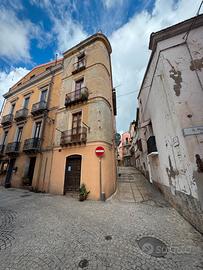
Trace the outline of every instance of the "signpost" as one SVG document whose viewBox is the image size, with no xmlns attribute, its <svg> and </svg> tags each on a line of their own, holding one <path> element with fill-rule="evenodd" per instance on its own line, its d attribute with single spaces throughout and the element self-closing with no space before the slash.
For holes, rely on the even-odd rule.
<svg viewBox="0 0 203 270">
<path fill-rule="evenodd" d="M 101 159 L 104 155 L 105 151 L 104 147 L 100 146 L 99 146 L 95 149 L 95 153 L 96 155 L 99 159 L 99 166 L 100 182 L 100 199 L 101 201 L 105 201 L 105 194 L 106 193 L 102 192 L 102 176 L 101 163 Z"/>
</svg>

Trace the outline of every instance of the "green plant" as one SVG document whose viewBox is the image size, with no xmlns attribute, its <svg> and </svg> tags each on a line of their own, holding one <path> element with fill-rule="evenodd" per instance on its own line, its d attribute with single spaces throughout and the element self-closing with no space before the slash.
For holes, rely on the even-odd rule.
<svg viewBox="0 0 203 270">
<path fill-rule="evenodd" d="M 90 192 L 89 190 L 88 192 L 84 183 L 82 184 L 81 185 L 79 189 L 79 200 L 82 201 L 87 199 L 88 195 Z"/>
</svg>

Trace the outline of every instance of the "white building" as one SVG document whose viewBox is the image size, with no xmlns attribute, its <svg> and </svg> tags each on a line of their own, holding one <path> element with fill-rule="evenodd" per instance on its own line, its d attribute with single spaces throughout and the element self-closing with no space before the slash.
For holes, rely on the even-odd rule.
<svg viewBox="0 0 203 270">
<path fill-rule="evenodd" d="M 144 173 L 149 176 L 149 180 L 160 188 L 167 198 L 185 218 L 187 218 L 199 231 L 203 232 L 203 15 L 200 15 L 152 34 L 150 38 L 149 48 L 152 52 L 138 97 L 139 107 L 139 134 L 142 144 L 137 163 L 139 163 Z"/>
</svg>

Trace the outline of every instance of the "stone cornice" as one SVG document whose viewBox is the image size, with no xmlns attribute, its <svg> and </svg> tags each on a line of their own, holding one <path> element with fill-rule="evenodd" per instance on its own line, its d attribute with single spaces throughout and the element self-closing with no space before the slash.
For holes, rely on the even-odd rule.
<svg viewBox="0 0 203 270">
<path fill-rule="evenodd" d="M 150 50 L 155 51 L 156 49 L 157 43 L 163 40 L 169 39 L 170 38 L 184 33 L 190 30 L 191 29 L 197 28 L 201 26 L 203 26 L 203 14 L 201 14 L 201 15 L 193 17 L 189 19 L 161 30 L 157 32 L 153 33 L 151 33 L 150 37 L 149 48 Z"/>
<path fill-rule="evenodd" d="M 61 69 L 62 69 L 63 65 L 61 64 L 57 64 L 56 66 L 52 66 L 49 70 L 45 71 L 42 73 L 38 75 L 30 80 L 26 82 L 22 85 L 21 85 L 14 90 L 10 90 L 2 96 L 5 98 L 8 98 L 16 94 L 22 90 L 25 89 L 30 86 L 47 77 L 55 73 Z"/>
</svg>

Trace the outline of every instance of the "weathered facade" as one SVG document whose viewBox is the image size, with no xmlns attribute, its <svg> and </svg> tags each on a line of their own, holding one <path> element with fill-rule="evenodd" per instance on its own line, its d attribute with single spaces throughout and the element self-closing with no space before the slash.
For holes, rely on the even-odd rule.
<svg viewBox="0 0 203 270">
<path fill-rule="evenodd" d="M 42 191 L 46 190 L 44 181 L 49 178 L 50 171 L 46 169 L 49 163 L 53 141 L 53 137 L 55 132 L 55 125 L 54 121 L 59 100 L 59 90 L 61 86 L 62 66 L 62 59 L 57 62 L 52 62 L 39 66 L 35 68 L 17 83 L 4 95 L 5 103 L 2 114 L 0 133 L 1 135 L 1 145 L 0 182 L 7 187 L 11 186 L 15 187 L 19 187 L 23 185 L 31 185 Z"/>
<path fill-rule="evenodd" d="M 131 147 L 130 140 L 130 133 L 128 132 L 124 132 L 121 136 L 120 144 L 118 146 L 118 165 L 123 166 L 131 166 L 131 160 L 130 145 Z"/>
<path fill-rule="evenodd" d="M 90 191 L 89 198 L 99 199 L 102 191 L 108 198 L 115 190 L 116 171 L 114 138 L 115 124 L 114 118 L 116 104 L 115 95 L 112 84 L 111 59 L 110 61 L 111 47 L 109 42 L 103 34 L 97 33 L 65 52 L 62 60 L 52 63 L 43 65 L 36 68 L 22 79 L 5 94 L 6 101 L 2 115 L 1 140 L 2 149 L 1 168 L 1 182 L 8 186 L 19 187 L 26 183 L 36 190 L 58 194 L 64 194 L 69 191 L 77 191 L 83 182 Z M 105 154 L 101 161 L 101 173 L 99 167 L 100 161 L 95 154 L 96 146 L 104 146 Z M 18 121 L 16 114 L 20 116 Z"/>
<path fill-rule="evenodd" d="M 200 231 L 203 232 L 203 86 L 203 14 L 196 17 L 155 33 L 151 34 L 149 47 L 152 51 L 151 57 L 144 78 L 138 98 L 139 106 L 139 119 L 138 123 L 139 131 L 139 136 L 142 145 L 139 152 L 139 162 L 142 169 L 149 178 L 150 182 L 154 183 L 162 190 L 166 197 L 182 214 L 187 219 Z"/>
</svg>

